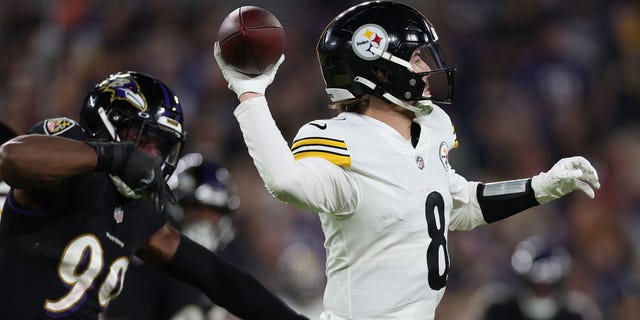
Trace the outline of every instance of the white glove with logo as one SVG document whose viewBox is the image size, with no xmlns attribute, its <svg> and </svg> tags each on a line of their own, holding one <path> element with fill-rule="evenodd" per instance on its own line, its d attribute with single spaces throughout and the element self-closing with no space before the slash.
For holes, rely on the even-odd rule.
<svg viewBox="0 0 640 320">
<path fill-rule="evenodd" d="M 595 197 L 594 188 L 599 189 L 600 185 L 597 173 L 589 161 L 579 155 L 574 157 L 560 159 L 548 172 L 542 172 L 532 178 L 531 185 L 536 197 L 537 201 L 542 204 L 561 197 L 577 189 L 581 190 L 591 198 Z"/>
<path fill-rule="evenodd" d="M 237 71 L 230 65 L 226 63 L 222 57 L 220 47 L 218 42 L 215 42 L 214 47 L 214 52 L 215 58 L 223 74 L 223 76 L 228 83 L 228 88 L 235 92 L 238 98 L 244 93 L 249 92 L 264 94 L 267 88 L 273 81 L 279 67 L 285 59 L 283 54 L 276 63 L 268 67 L 263 74 L 253 76 L 244 74 Z"/>
</svg>

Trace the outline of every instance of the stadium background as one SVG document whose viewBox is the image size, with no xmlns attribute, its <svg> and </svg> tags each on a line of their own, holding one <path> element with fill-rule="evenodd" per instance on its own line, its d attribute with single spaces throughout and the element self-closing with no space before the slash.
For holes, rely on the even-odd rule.
<svg viewBox="0 0 640 320">
<path fill-rule="evenodd" d="M 594 201 L 579 193 L 501 222 L 469 232 L 450 232 L 449 247 L 452 263 L 446 295 L 438 310 L 439 319 L 476 319 L 478 290 L 495 281 L 510 281 L 509 257 L 516 244 L 530 234 L 541 234 L 560 239 L 572 250 L 574 268 L 567 285 L 593 297 L 607 319 L 631 319 L 640 314 L 639 252 L 640 248 L 640 81 L 640 2 L 613 0 L 585 0 L 578 2 L 555 0 L 432 0 L 404 2 L 417 7 L 435 24 L 449 62 L 458 67 L 456 101 L 446 108 L 456 126 L 460 147 L 449 155 L 453 166 L 470 180 L 494 181 L 530 176 L 550 167 L 560 157 L 582 155 L 591 160 L 599 172 L 602 186 Z M 281 204 L 266 192 L 247 153 L 232 112 L 237 103 L 232 91 L 228 91 L 212 56 L 212 45 L 223 17 L 239 5 L 259 5 L 275 13 L 286 29 L 286 60 L 268 94 L 272 112 L 284 135 L 290 142 L 299 126 L 312 119 L 332 116 L 326 105 L 321 75 L 316 61 L 315 44 L 325 25 L 340 11 L 360 1 L 317 0 L 225 1 L 122 0 L 114 1 L 67 0 L 9 0 L 0 2 L 0 119 L 19 132 L 25 132 L 33 123 L 47 117 L 66 116 L 76 119 L 85 91 L 108 74 L 123 70 L 143 71 L 162 79 L 178 93 L 185 112 L 189 140 L 186 150 L 199 152 L 230 167 L 242 204 L 236 216 L 238 241 L 243 247 L 236 262 L 302 309 L 317 310 L 324 282 L 322 235 L 316 215 Z"/>
</svg>

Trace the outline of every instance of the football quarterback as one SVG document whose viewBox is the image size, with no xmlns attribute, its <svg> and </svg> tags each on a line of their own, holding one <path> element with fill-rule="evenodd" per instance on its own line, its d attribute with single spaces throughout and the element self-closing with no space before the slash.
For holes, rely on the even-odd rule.
<svg viewBox="0 0 640 320">
<path fill-rule="evenodd" d="M 539 204 L 558 198 L 578 188 L 592 198 L 599 185 L 596 171 L 586 159 L 579 157 L 563 159 L 550 170 L 531 178 L 491 183 L 469 182 L 454 170 L 449 161 L 449 152 L 458 146 L 451 119 L 439 105 L 453 102 L 455 68 L 448 64 L 433 25 L 414 8 L 395 1 L 371 1 L 356 5 L 339 14 L 324 30 L 317 44 L 319 62 L 332 108 L 343 111 L 333 119 L 314 120 L 301 127 L 290 148 L 275 125 L 264 96 L 267 87 L 271 84 L 284 57 L 263 74 L 251 77 L 238 73 L 226 63 L 215 45 L 215 58 L 230 88 L 239 98 L 240 104 L 234 111 L 250 154 L 268 190 L 278 199 L 307 210 L 318 212 L 325 238 L 327 283 L 324 295 L 324 312 L 320 319 L 432 319 L 446 287 L 450 263 L 447 247 L 448 230 L 466 230 L 505 218 Z"/>
</svg>

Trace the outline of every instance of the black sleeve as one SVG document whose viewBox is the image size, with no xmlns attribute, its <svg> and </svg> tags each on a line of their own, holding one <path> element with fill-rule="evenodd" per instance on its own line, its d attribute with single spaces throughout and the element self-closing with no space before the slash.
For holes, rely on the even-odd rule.
<svg viewBox="0 0 640 320">
<path fill-rule="evenodd" d="M 244 319 L 280 319 L 284 320 L 291 319 L 308 319 L 294 311 L 250 275 L 238 269 L 220 257 L 182 235 L 180 243 L 174 256 L 162 269 L 172 277 L 195 286 L 208 296 L 214 303 L 226 309 L 235 315 Z"/>
<path fill-rule="evenodd" d="M 477 194 L 478 201 L 484 218 L 487 223 L 490 223 L 501 220 L 539 204 L 535 197 L 535 194 L 531 186 L 531 178 L 524 180 L 518 180 L 501 182 L 489 184 L 478 183 Z"/>
</svg>

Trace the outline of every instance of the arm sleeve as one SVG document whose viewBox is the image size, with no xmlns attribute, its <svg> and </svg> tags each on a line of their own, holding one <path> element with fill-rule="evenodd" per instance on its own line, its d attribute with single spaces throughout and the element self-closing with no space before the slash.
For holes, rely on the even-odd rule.
<svg viewBox="0 0 640 320">
<path fill-rule="evenodd" d="M 353 212 L 357 205 L 358 188 L 354 180 L 346 170 L 322 158 L 307 158 L 296 161 L 289 147 L 276 125 L 269 111 L 266 99 L 262 96 L 242 102 L 234 112 L 239 124 L 250 155 L 253 159 L 255 165 L 269 192 L 279 199 L 303 209 L 307 210 L 337 214 L 348 214 Z"/>
<path fill-rule="evenodd" d="M 497 182 L 484 184 L 484 183 L 479 184 L 477 188 L 477 198 L 483 214 L 484 220 L 490 223 L 498 221 L 523 211 L 527 209 L 539 205 L 534 192 L 531 186 L 531 179 L 521 179 L 515 180 Z"/>
<path fill-rule="evenodd" d="M 531 186 L 531 179 L 526 179 L 506 181 L 486 184 L 477 182 L 469 182 L 463 177 L 452 171 L 451 178 L 451 192 L 453 200 L 453 206 L 449 228 L 451 230 L 469 230 L 481 225 L 498 221 L 537 205 L 538 204 Z"/>
<path fill-rule="evenodd" d="M 226 309 L 235 315 L 244 319 L 284 319 L 308 319 L 290 308 L 280 299 L 268 290 L 250 275 L 238 269 L 213 253 L 184 236 L 181 236 L 180 243 L 172 259 L 164 266 L 164 270 L 172 277 L 195 286 L 208 296 L 214 303 Z"/>
</svg>

